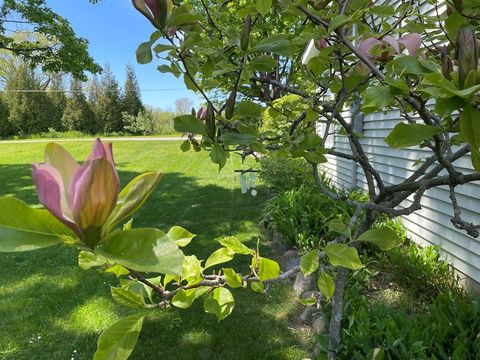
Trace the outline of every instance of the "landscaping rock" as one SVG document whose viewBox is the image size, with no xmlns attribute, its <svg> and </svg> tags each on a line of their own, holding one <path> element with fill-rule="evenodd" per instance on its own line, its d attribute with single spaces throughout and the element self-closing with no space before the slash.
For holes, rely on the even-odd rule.
<svg viewBox="0 0 480 360">
<path fill-rule="evenodd" d="M 297 296 L 298 297 L 299 297 L 304 293 L 312 288 L 312 286 L 313 280 L 311 275 L 305 277 L 302 272 L 298 272 L 293 288 Z"/>
<path fill-rule="evenodd" d="M 284 265 L 285 271 L 287 271 L 296 266 L 300 265 L 300 255 L 298 251 L 293 249 L 285 252 L 283 256 L 284 261 Z"/>
</svg>

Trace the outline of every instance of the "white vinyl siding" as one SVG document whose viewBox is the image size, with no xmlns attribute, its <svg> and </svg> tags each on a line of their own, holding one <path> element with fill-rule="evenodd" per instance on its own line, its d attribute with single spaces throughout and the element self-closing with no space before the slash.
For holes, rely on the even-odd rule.
<svg viewBox="0 0 480 360">
<path fill-rule="evenodd" d="M 477 282 L 480 282 L 480 240 L 472 238 L 465 233 L 454 228 L 450 221 L 453 212 L 449 197 L 449 193 L 447 187 L 439 187 L 426 191 L 421 203 L 422 209 L 409 216 L 401 218 L 404 224 L 412 238 L 420 244 L 440 245 L 447 259 L 458 270 Z M 413 173 L 420 164 L 415 165 L 416 160 L 425 158 L 431 151 L 418 148 L 398 149 L 390 148 L 383 140 L 393 128 L 402 119 L 397 111 L 389 111 L 384 113 L 375 113 L 365 116 L 363 136 L 360 140 L 372 165 L 380 174 L 387 185 L 398 184 Z M 335 184 L 343 188 L 351 188 L 356 187 L 367 191 L 367 186 L 361 166 L 357 167 L 356 176 L 352 178 L 352 162 L 328 156 L 329 163 L 322 166 Z M 462 211 L 462 215 L 465 220 L 476 223 L 480 222 L 479 210 L 480 206 L 480 183 L 477 182 L 457 187 L 458 201 Z M 335 135 L 334 148 L 339 151 L 350 152 L 348 141 L 345 136 Z M 469 155 L 453 163 L 462 172 L 469 173 L 473 171 Z M 403 205 L 407 206 L 411 204 L 411 200 L 406 200 Z"/>
</svg>

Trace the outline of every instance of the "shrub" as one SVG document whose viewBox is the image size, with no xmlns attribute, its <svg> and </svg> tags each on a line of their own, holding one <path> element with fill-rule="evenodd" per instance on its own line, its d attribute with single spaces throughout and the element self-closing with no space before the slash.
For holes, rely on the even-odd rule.
<svg viewBox="0 0 480 360">
<path fill-rule="evenodd" d="M 330 241 L 337 235 L 334 233 L 328 233 L 328 224 L 333 218 L 342 217 L 350 217 L 353 211 L 343 202 L 336 202 L 330 199 L 327 195 L 320 193 L 318 189 L 310 186 L 302 185 L 297 189 L 293 189 L 277 195 L 272 198 L 267 204 L 264 210 L 264 217 L 263 221 L 266 225 L 267 229 L 280 232 L 283 236 L 287 246 L 295 246 L 300 249 L 306 249 L 316 247 L 320 241 Z"/>
<path fill-rule="evenodd" d="M 304 159 L 295 159 L 278 156 L 270 156 L 260 159 L 260 170 L 259 177 L 264 183 L 276 193 L 280 193 L 297 188 L 303 185 L 313 185 L 314 181 L 312 173 L 311 167 Z"/>
</svg>

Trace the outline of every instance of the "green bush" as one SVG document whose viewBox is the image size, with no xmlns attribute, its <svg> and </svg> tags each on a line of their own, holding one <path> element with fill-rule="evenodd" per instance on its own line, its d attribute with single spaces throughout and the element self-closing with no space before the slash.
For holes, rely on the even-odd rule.
<svg viewBox="0 0 480 360">
<path fill-rule="evenodd" d="M 267 157 L 263 157 L 260 161 L 260 171 L 259 176 L 262 181 L 266 185 L 276 193 L 280 193 L 297 188 L 303 185 L 313 185 L 314 181 L 311 166 L 303 159 L 295 159 L 278 156 L 269 156 Z"/>
<path fill-rule="evenodd" d="M 173 126 L 173 114 L 168 112 L 163 111 L 156 109 L 147 108 L 136 116 L 130 115 L 126 112 L 122 113 L 124 129 L 127 133 L 134 135 L 168 135 L 176 133 Z"/>
<path fill-rule="evenodd" d="M 331 241 L 337 235 L 333 233 L 328 233 L 328 224 L 332 219 L 340 217 L 350 218 L 352 214 L 351 208 L 343 202 L 335 202 L 316 188 L 310 186 L 302 185 L 297 189 L 293 189 L 277 195 L 272 198 L 267 204 L 264 210 L 264 217 L 263 221 L 266 225 L 267 229 L 280 232 L 283 236 L 287 246 L 295 246 L 302 250 L 318 246 L 320 241 Z"/>
</svg>

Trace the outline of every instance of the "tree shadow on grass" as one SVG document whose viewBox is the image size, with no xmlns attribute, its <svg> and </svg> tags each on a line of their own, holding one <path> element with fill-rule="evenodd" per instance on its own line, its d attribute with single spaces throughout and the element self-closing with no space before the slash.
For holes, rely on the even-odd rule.
<svg viewBox="0 0 480 360">
<path fill-rule="evenodd" d="M 90 358 L 94 351 L 98 334 L 117 317 L 130 311 L 115 304 L 111 298 L 110 287 L 118 283 L 113 276 L 95 270 L 85 271 L 77 266 L 77 250 L 64 247 L 53 247 L 32 252 L 0 255 L 0 277 L 2 284 L 0 291 L 0 357 L 7 359 L 23 359 Z M 249 290 L 236 291 L 237 304 L 233 314 L 219 324 L 212 315 L 204 313 L 201 301 L 188 310 L 172 309 L 150 315 L 132 358 L 137 359 L 229 359 L 295 359 L 303 357 L 302 343 L 288 327 L 287 316 L 293 309 L 288 289 L 280 285 L 273 287 L 274 291 L 264 296 L 253 293 Z M 165 231 L 174 225 L 182 226 L 199 235 L 184 252 L 206 259 L 219 245 L 216 240 L 225 236 L 236 236 L 254 247 L 257 234 L 256 226 L 265 195 L 257 197 L 241 194 L 239 189 L 199 183 L 198 179 L 177 173 L 169 173 L 164 176 L 158 188 L 134 219 L 134 227 L 157 227 Z M 14 195 L 29 203 L 37 203 L 30 173 L 30 164 L 0 165 L 0 195 Z M 123 185 L 139 174 L 122 170 L 119 174 Z M 245 257 L 227 265 L 245 269 L 249 259 Z M 34 339 L 40 335 L 43 340 Z"/>
</svg>

